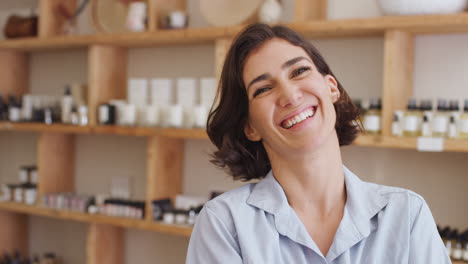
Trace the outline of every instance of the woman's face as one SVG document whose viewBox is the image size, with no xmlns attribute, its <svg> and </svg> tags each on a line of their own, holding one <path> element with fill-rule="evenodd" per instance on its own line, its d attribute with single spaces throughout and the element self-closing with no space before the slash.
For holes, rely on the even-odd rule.
<svg viewBox="0 0 468 264">
<path fill-rule="evenodd" d="M 247 137 L 253 141 L 262 141 L 268 153 L 274 152 L 289 156 L 316 149 L 332 135 L 336 136 L 335 126 L 336 116 L 333 104 L 339 97 L 339 92 L 336 80 L 330 75 L 324 76 L 318 71 L 308 54 L 300 47 L 295 46 L 282 39 L 275 38 L 266 42 L 248 56 L 243 71 L 243 81 L 246 88 L 249 102 L 249 108 L 248 121 L 244 131 Z"/>
</svg>

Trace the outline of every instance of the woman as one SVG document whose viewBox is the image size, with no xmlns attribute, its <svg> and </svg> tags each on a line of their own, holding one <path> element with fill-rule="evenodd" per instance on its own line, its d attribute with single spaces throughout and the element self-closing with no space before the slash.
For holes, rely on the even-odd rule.
<svg viewBox="0 0 468 264">
<path fill-rule="evenodd" d="M 258 183 L 252 183 L 226 193 L 206 203 L 195 225 L 188 249 L 187 263 L 417 263 L 450 263 L 429 208 L 421 196 L 407 190 L 363 182 L 342 164 L 340 146 L 351 144 L 359 130 L 354 121 L 359 119 L 359 112 L 316 48 L 292 30 L 281 26 L 272 27 L 262 24 L 256 24 L 248 27 L 236 38 L 227 55 L 220 81 L 220 101 L 209 116 L 208 135 L 218 149 L 214 154 L 214 163 L 225 170 L 236 179 L 244 180 L 261 179 Z"/>
</svg>

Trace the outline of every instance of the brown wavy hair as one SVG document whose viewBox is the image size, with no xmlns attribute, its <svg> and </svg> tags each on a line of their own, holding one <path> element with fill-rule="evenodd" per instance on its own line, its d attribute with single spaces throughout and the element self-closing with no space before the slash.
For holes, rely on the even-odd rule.
<svg viewBox="0 0 468 264">
<path fill-rule="evenodd" d="M 210 139 L 217 149 L 212 155 L 212 163 L 223 169 L 236 180 L 248 181 L 252 179 L 260 179 L 266 176 L 271 168 L 269 158 L 261 141 L 251 141 L 244 135 L 244 127 L 247 121 L 249 104 L 246 90 L 243 80 L 243 68 L 247 58 L 253 50 L 257 49 L 266 42 L 274 38 L 279 38 L 287 41 L 293 45 L 300 47 L 309 55 L 318 70 L 323 76 L 330 75 L 337 79 L 340 97 L 334 104 L 336 115 L 336 122 L 335 127 L 338 137 L 340 146 L 351 144 L 356 137 L 360 129 L 354 121 L 359 119 L 359 110 L 352 102 L 350 98 L 327 64 L 323 57 L 313 45 L 296 32 L 285 26 L 273 26 L 258 23 L 249 26 L 237 35 L 228 52 L 223 66 L 218 89 L 217 97 L 208 117 L 207 132 Z"/>
</svg>

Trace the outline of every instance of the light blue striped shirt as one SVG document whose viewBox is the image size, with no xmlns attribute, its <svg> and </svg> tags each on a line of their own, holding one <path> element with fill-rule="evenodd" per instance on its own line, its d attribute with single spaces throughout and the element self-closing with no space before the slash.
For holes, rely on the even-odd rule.
<svg viewBox="0 0 468 264">
<path fill-rule="evenodd" d="M 257 184 L 248 184 L 242 187 L 228 192 L 206 203 L 197 220 L 190 240 L 186 262 L 188 264 L 208 264 L 221 263 L 226 264 L 251 263 L 255 264 L 268 263 L 334 263 L 338 264 L 353 263 L 375 263 L 379 264 L 394 263 L 426 264 L 435 263 L 440 264 L 451 263 L 435 225 L 433 217 L 428 206 L 422 197 L 415 193 L 404 189 L 379 185 L 362 181 L 344 166 L 347 199 L 343 217 L 336 232 L 333 242 L 326 256 L 323 255 L 288 202 L 284 191 L 271 172 Z"/>
</svg>

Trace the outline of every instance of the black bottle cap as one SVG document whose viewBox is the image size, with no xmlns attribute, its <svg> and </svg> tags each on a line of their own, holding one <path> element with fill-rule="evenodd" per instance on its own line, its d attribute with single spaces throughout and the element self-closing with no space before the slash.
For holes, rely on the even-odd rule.
<svg viewBox="0 0 468 264">
<path fill-rule="evenodd" d="M 468 99 L 466 99 L 464 103 L 464 111 L 467 112 L 468 112 Z"/>
<path fill-rule="evenodd" d="M 398 122 L 399 120 L 399 118 L 397 114 L 393 114 L 393 121 Z"/>
<path fill-rule="evenodd" d="M 450 100 L 449 103 L 449 110 L 452 111 L 459 111 L 459 104 L 458 100 Z"/>
<path fill-rule="evenodd" d="M 423 118 L 423 122 L 426 123 L 429 121 L 427 115 L 424 115 Z"/>
<path fill-rule="evenodd" d="M 68 85 L 65 86 L 65 91 L 64 95 L 67 96 L 71 95 L 71 87 Z"/>
<path fill-rule="evenodd" d="M 411 97 L 408 101 L 407 108 L 407 110 L 417 110 L 417 106 L 416 99 L 412 98 Z"/>
<path fill-rule="evenodd" d="M 438 100 L 437 109 L 439 111 L 446 111 L 448 110 L 447 101 L 444 99 L 440 99 Z"/>
<path fill-rule="evenodd" d="M 450 116 L 450 123 L 453 124 L 455 123 L 455 117 L 454 116 Z"/>
</svg>

